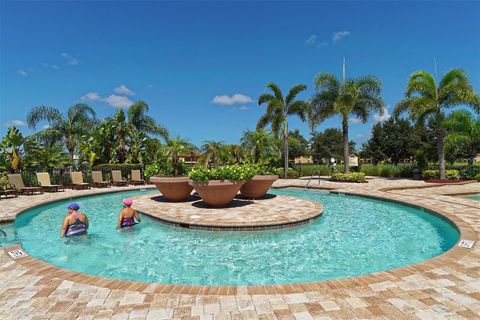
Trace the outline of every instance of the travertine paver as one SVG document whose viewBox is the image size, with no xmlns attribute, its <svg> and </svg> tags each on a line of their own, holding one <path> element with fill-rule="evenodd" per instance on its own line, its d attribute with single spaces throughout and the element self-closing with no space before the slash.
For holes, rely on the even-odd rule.
<svg viewBox="0 0 480 320">
<path fill-rule="evenodd" d="M 189 287 L 189 293 L 180 293 L 184 288 L 154 284 L 144 284 L 106 279 L 65 271 L 29 257 L 13 261 L 4 251 L 0 249 L 0 319 L 171 319 L 175 318 L 194 319 L 407 319 L 480 319 L 480 248 L 477 242 L 472 249 L 455 248 L 439 257 L 414 265 L 375 274 L 353 278 L 284 286 L 230 287 Z M 447 216 L 457 223 L 462 231 L 462 236 L 477 240 L 480 229 L 480 211 L 476 202 L 458 197 L 445 196 L 445 190 L 452 193 L 479 192 L 480 184 L 421 189 L 378 191 L 386 187 L 421 186 L 423 182 L 404 180 L 372 179 L 368 184 L 350 184 L 321 181 L 320 187 L 335 188 L 339 191 L 386 198 L 420 205 L 434 209 Z M 29 206 L 58 197 L 50 195 L 31 197 L 21 196 L 17 199 L 1 200 L 2 208 L 11 208 L 10 219 L 19 211 Z M 307 180 L 280 180 L 275 185 L 280 186 L 292 185 L 303 186 Z M 93 191 L 67 191 L 69 196 Z M 311 181 L 312 186 L 318 186 L 317 182 Z"/>
<path fill-rule="evenodd" d="M 220 208 L 212 208 L 205 205 L 201 199 L 192 196 L 190 201 L 178 202 L 170 202 L 157 195 L 148 194 L 134 197 L 134 209 L 149 215 L 174 224 L 205 229 L 222 230 L 234 228 L 234 230 L 285 227 L 309 222 L 321 215 L 323 211 L 323 207 L 320 203 L 296 197 L 268 195 L 263 199 L 253 200 L 241 198 L 235 199 L 230 205 Z"/>
</svg>

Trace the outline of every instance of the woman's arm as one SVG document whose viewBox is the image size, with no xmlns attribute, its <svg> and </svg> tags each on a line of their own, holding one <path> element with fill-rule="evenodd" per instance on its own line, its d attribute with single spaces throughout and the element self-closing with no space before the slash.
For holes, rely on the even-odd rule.
<svg viewBox="0 0 480 320">
<path fill-rule="evenodd" d="M 134 216 L 138 222 L 141 222 L 141 219 L 137 211 L 134 211 Z"/>
<path fill-rule="evenodd" d="M 60 233 L 60 237 L 64 237 L 68 227 L 68 217 L 67 215 L 64 219 L 64 221 L 62 225 Z"/>
<path fill-rule="evenodd" d="M 117 224 L 117 227 L 120 227 L 121 225 L 121 224 L 123 217 L 123 208 L 119 213 Z"/>
<path fill-rule="evenodd" d="M 86 229 L 90 228 L 89 227 L 89 223 L 88 216 L 85 215 L 85 221 Z"/>
</svg>

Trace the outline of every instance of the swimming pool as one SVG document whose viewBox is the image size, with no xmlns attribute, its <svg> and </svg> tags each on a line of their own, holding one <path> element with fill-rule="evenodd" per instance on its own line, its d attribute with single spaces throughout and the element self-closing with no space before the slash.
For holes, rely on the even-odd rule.
<svg viewBox="0 0 480 320">
<path fill-rule="evenodd" d="M 436 216 L 415 208 L 388 202 L 352 196 L 331 194 L 301 189 L 281 189 L 270 193 L 302 197 L 321 202 L 324 207 L 324 215 L 313 223 L 294 228 L 259 232 L 217 232 L 192 230 L 168 226 L 142 214 L 142 223 L 128 230 L 115 230 L 115 224 L 122 198 L 153 191 L 126 192 L 87 197 L 78 199 L 82 211 L 88 213 L 91 226 L 88 236 L 71 239 L 59 239 L 59 228 L 66 212 L 65 207 L 68 201 L 61 201 L 32 209 L 20 215 L 14 223 L 16 239 L 30 255 L 63 268 L 111 278 L 172 284 L 215 285 L 249 285 L 305 282 L 361 275 L 394 268 L 419 262 L 441 254 L 453 246 L 459 237 L 459 233 L 451 224 Z"/>
<path fill-rule="evenodd" d="M 475 200 L 480 200 L 480 193 L 479 195 L 467 196 L 465 197 L 467 198 Z"/>
</svg>

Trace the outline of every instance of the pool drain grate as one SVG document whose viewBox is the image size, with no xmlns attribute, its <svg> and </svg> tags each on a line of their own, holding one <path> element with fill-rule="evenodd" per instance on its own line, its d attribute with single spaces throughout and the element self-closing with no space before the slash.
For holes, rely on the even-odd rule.
<svg viewBox="0 0 480 320">
<path fill-rule="evenodd" d="M 458 246 L 461 247 L 471 249 L 473 246 L 474 245 L 474 241 L 473 240 L 469 240 L 463 239 L 459 242 Z"/>
<path fill-rule="evenodd" d="M 19 249 L 17 250 L 8 251 L 8 254 L 15 260 L 21 258 L 29 256 L 22 250 Z"/>
</svg>

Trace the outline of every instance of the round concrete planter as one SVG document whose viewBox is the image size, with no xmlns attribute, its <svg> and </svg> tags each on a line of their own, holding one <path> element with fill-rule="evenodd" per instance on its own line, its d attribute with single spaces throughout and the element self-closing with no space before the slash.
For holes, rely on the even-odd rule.
<svg viewBox="0 0 480 320">
<path fill-rule="evenodd" d="M 216 207 L 224 206 L 231 202 L 245 181 L 241 180 L 211 180 L 207 182 L 202 182 L 192 181 L 190 182 L 204 202 L 211 206 Z"/>
<path fill-rule="evenodd" d="M 184 200 L 192 193 L 193 187 L 189 183 L 189 177 L 151 177 L 150 181 L 155 184 L 157 188 L 162 194 L 166 198 L 171 201 L 180 201 Z"/>
<path fill-rule="evenodd" d="M 252 179 L 246 182 L 240 189 L 241 194 L 248 198 L 257 199 L 263 197 L 269 189 L 274 182 L 278 179 L 278 175 L 255 175 Z"/>
</svg>

